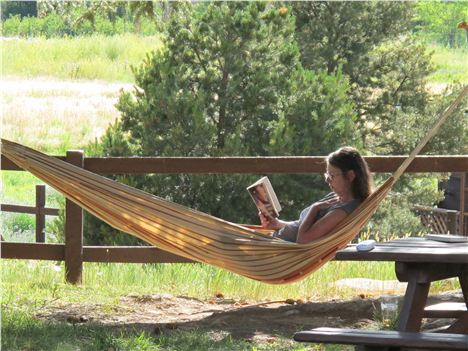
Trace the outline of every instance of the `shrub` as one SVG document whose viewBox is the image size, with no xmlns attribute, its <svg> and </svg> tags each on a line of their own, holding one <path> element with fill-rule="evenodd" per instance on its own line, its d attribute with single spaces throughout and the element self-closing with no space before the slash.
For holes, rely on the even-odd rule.
<svg viewBox="0 0 468 351">
<path fill-rule="evenodd" d="M 77 9 L 65 15 L 57 13 L 50 13 L 42 18 L 34 17 L 22 17 L 19 15 L 14 15 L 3 21 L 3 27 L 2 32 L 4 36 L 20 36 L 25 37 L 44 36 L 48 38 L 53 37 L 88 35 L 93 35 L 97 33 L 109 36 L 117 34 L 129 33 L 135 31 L 135 27 L 134 23 L 123 17 L 116 17 L 114 21 L 102 15 L 87 17 L 85 11 Z M 146 35 L 152 35 L 158 33 L 158 28 L 156 20 L 152 18 L 141 17 L 140 22 L 139 34 Z"/>
<path fill-rule="evenodd" d="M 41 27 L 41 23 L 40 19 L 33 17 L 24 17 L 19 24 L 18 29 L 18 34 L 21 36 L 25 37 L 29 37 L 40 36 L 42 33 Z"/>
<path fill-rule="evenodd" d="M 111 35 L 115 34 L 114 27 L 113 23 L 106 18 L 99 16 L 96 17 L 95 28 L 95 33 L 97 33 L 107 35 Z"/>
<path fill-rule="evenodd" d="M 71 32 L 67 27 L 66 23 L 62 17 L 56 14 L 52 14 L 47 16 L 42 19 L 42 34 L 49 38 L 55 36 L 62 36 Z"/>
<path fill-rule="evenodd" d="M 7 37 L 10 36 L 19 36 L 19 29 L 21 21 L 19 14 L 14 16 L 12 16 L 3 22 L 2 29 L 2 35 Z"/>
</svg>

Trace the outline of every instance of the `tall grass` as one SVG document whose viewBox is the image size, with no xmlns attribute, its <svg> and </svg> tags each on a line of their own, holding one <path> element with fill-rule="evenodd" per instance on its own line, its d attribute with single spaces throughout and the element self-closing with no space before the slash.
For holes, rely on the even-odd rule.
<svg viewBox="0 0 468 351">
<path fill-rule="evenodd" d="M 3 78 L 10 89 L 2 93 L 2 137 L 8 139 L 19 142 L 48 153 L 63 155 L 67 150 L 85 148 L 89 143 L 102 136 L 109 124 L 119 118 L 119 113 L 115 107 L 120 89 L 131 89 L 131 84 L 107 84 L 100 82 L 78 81 L 62 81 L 51 79 L 42 79 L 28 80 L 13 78 Z"/>
<path fill-rule="evenodd" d="M 120 264 L 84 263 L 83 285 L 74 286 L 64 283 L 64 268 L 63 263 L 46 262 L 29 260 L 2 260 L 2 304 L 15 305 L 26 303 L 32 308 L 54 300 L 77 302 L 112 304 L 122 296 L 133 294 L 169 294 L 177 296 L 195 296 L 202 299 L 210 299 L 221 293 L 225 298 L 250 301 L 298 299 L 313 301 L 356 298 L 360 295 L 378 296 L 390 291 L 376 288 L 373 292 L 367 291 L 364 285 L 356 288 L 339 286 L 335 282 L 347 278 L 364 278 L 380 280 L 396 280 L 393 264 L 389 262 L 355 262 L 333 261 L 305 279 L 296 283 L 281 285 L 271 285 L 254 281 L 215 267 L 199 264 Z M 458 288 L 458 282 L 449 280 L 443 283 L 435 284 L 431 292 L 435 293 L 446 290 L 452 290 Z"/>
<path fill-rule="evenodd" d="M 460 83 L 468 83 L 468 49 L 462 48 L 451 49 L 438 46 L 432 46 L 430 49 L 434 52 L 432 61 L 435 65 L 437 70 L 429 78 L 429 82 L 434 83 L 443 84 L 459 82 Z"/>
<path fill-rule="evenodd" d="M 128 82 L 134 81 L 130 66 L 140 63 L 150 51 L 159 49 L 161 44 L 157 36 L 141 36 L 130 34 L 123 34 L 110 37 L 99 35 L 69 38 L 53 38 L 11 39 L 2 41 L 3 68 L 3 75 L 10 76 L 30 77 L 45 76 L 62 79 L 85 79 Z"/>
</svg>

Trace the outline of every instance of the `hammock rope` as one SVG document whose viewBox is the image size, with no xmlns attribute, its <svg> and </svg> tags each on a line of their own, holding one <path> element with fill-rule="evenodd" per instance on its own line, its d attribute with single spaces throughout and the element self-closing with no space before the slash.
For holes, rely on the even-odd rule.
<svg viewBox="0 0 468 351">
<path fill-rule="evenodd" d="M 161 249 L 189 259 L 219 267 L 255 280 L 273 284 L 288 283 L 302 279 L 333 258 L 337 250 L 344 248 L 359 232 L 374 213 L 393 185 L 410 164 L 415 157 L 438 130 L 468 91 L 468 85 L 460 95 L 448 108 L 415 149 L 392 176 L 390 177 L 328 235 L 307 244 L 297 244 L 270 237 L 261 230 L 232 223 L 169 201 L 101 176 L 19 144 L 2 139 L 2 154 L 23 169 L 31 173 L 89 212 L 115 228 L 135 236 Z"/>
</svg>

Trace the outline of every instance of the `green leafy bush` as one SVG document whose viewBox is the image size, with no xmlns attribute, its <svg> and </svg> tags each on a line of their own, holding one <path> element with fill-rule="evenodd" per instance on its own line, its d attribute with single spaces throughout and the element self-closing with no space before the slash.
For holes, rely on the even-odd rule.
<svg viewBox="0 0 468 351">
<path fill-rule="evenodd" d="M 21 21 L 21 19 L 19 15 L 14 15 L 16 16 L 12 16 L 6 20 L 2 22 L 2 34 L 3 36 L 12 37 L 19 36 L 19 29 Z"/>
<path fill-rule="evenodd" d="M 131 14 L 124 14 L 119 15 L 118 7 L 118 3 L 110 4 L 111 7 L 117 6 L 117 10 L 113 10 L 109 13 L 105 12 L 110 10 L 103 7 L 97 2 L 91 4 L 91 7 L 82 7 L 77 3 L 71 2 L 57 5 L 57 9 L 45 11 L 38 17 L 23 17 L 19 15 L 10 16 L 2 21 L 3 31 L 3 36 L 11 36 L 32 37 L 43 36 L 48 38 L 53 37 L 88 35 L 100 34 L 109 36 L 131 32 L 137 32 L 141 35 L 153 35 L 159 32 L 158 26 L 158 22 L 154 16 L 147 15 L 138 17 L 138 29 L 134 23 L 137 19 Z"/>
<path fill-rule="evenodd" d="M 42 27 L 41 34 L 49 38 L 56 36 L 63 36 L 70 33 L 69 29 L 68 29 L 64 19 L 60 16 L 56 14 L 52 14 L 48 16 L 37 20 L 42 22 Z"/>
</svg>

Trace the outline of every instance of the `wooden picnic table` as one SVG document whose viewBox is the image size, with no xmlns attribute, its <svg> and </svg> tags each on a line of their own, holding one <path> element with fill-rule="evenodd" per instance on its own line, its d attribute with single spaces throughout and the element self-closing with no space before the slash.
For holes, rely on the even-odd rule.
<svg viewBox="0 0 468 351">
<path fill-rule="evenodd" d="M 399 282 L 408 282 L 396 329 L 401 332 L 416 332 L 420 331 L 422 319 L 432 313 L 425 310 L 430 284 L 434 281 L 457 277 L 460 283 L 465 303 L 461 310 L 456 313 L 452 310 L 438 310 L 436 314 L 440 317 L 452 318 L 456 315 L 455 322 L 444 332 L 459 334 L 468 334 L 468 314 L 466 306 L 468 306 L 468 243 L 449 243 L 411 237 L 377 244 L 373 251 L 363 252 L 357 251 L 355 245 L 351 245 L 337 253 L 336 260 L 370 261 L 394 261 L 396 274 Z"/>
<path fill-rule="evenodd" d="M 373 250 L 367 252 L 357 251 L 355 245 L 351 245 L 336 254 L 336 260 L 371 261 L 390 261 L 395 262 L 395 271 L 399 281 L 408 283 L 398 319 L 396 330 L 392 331 L 330 328 L 319 328 L 295 333 L 294 340 L 301 342 L 311 342 L 355 345 L 357 350 L 399 350 L 403 349 L 468 350 L 468 243 L 448 243 L 418 238 L 405 238 L 377 244 Z M 463 292 L 464 302 L 457 304 L 445 303 L 434 306 L 426 306 L 430 285 L 433 281 L 441 280 L 458 277 Z M 446 329 L 435 332 L 421 331 L 422 318 L 453 318 L 454 322 Z"/>
</svg>

